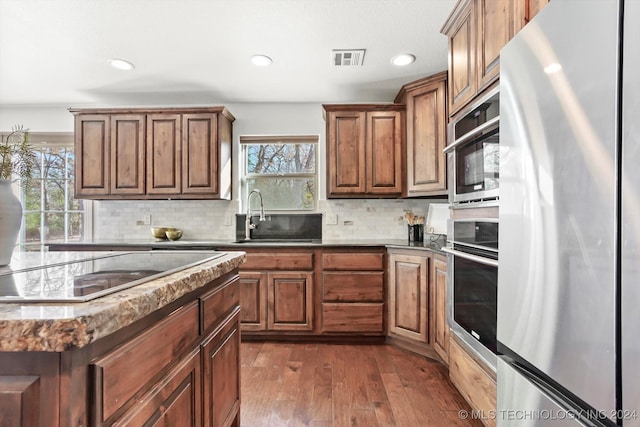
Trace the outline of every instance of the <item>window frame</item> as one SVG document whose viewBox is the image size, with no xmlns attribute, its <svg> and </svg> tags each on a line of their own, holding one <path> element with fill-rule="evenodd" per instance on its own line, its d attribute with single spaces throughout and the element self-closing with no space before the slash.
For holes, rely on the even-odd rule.
<svg viewBox="0 0 640 427">
<path fill-rule="evenodd" d="M 48 244 L 54 242 L 45 240 L 41 234 L 38 241 L 27 241 L 26 236 L 26 214 L 40 213 L 41 217 L 40 219 L 42 227 L 44 213 L 51 212 L 65 215 L 65 222 L 64 243 L 69 242 L 67 220 L 66 215 L 82 212 L 83 216 L 82 236 L 85 240 L 93 238 L 93 200 L 83 200 L 84 210 L 76 210 L 72 209 L 67 205 L 68 201 L 68 192 L 75 188 L 75 174 L 72 176 L 65 176 L 64 196 L 65 204 L 63 210 L 49 210 L 43 209 L 43 202 L 42 195 L 43 187 L 42 182 L 46 182 L 46 179 L 38 178 L 33 178 L 33 182 L 40 182 L 40 192 L 41 194 L 39 210 L 26 210 L 25 189 L 19 185 L 17 195 L 23 207 L 21 227 L 17 244 L 20 251 L 35 250 L 43 250 Z M 33 149 L 38 151 L 48 148 L 66 148 L 71 150 L 75 154 L 75 142 L 73 133 L 38 133 L 30 132 L 30 145 Z"/>
<path fill-rule="evenodd" d="M 315 164 L 313 173 L 288 173 L 280 176 L 284 176 L 290 178 L 313 178 L 315 190 L 313 208 L 307 209 L 281 209 L 267 208 L 269 212 L 296 213 L 314 213 L 319 211 L 319 175 L 318 171 L 319 167 L 319 143 L 320 139 L 319 135 L 247 135 L 239 137 L 240 153 L 241 163 L 240 168 L 240 196 L 241 194 L 240 207 L 242 212 L 246 212 L 247 208 L 246 204 L 246 200 L 248 196 L 248 178 L 277 178 L 278 176 L 274 174 L 255 173 L 249 174 L 247 169 L 248 161 L 248 156 L 247 145 L 270 144 L 292 144 L 296 143 L 311 144 L 315 145 Z"/>
</svg>

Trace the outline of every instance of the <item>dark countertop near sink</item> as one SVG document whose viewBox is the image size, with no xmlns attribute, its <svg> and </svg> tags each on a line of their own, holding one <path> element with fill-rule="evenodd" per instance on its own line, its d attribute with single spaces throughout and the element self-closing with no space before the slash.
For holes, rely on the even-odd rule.
<svg viewBox="0 0 640 427">
<path fill-rule="evenodd" d="M 381 247 L 406 248 L 431 251 L 444 254 L 442 247 L 445 243 L 445 237 L 440 237 L 436 242 L 431 242 L 427 234 L 424 242 L 410 242 L 405 239 L 348 239 L 332 240 L 328 239 L 308 241 L 272 241 L 262 242 L 258 239 L 247 242 L 241 242 L 218 240 L 190 240 L 168 241 L 157 241 L 146 239 L 124 241 L 104 240 L 96 240 L 79 242 L 53 243 L 48 245 L 50 251 L 75 251 L 84 250 L 88 251 L 103 250 L 161 250 L 190 249 L 213 250 L 221 248 L 239 250 L 249 247 L 351 247 L 355 246 L 368 247 Z"/>
</svg>

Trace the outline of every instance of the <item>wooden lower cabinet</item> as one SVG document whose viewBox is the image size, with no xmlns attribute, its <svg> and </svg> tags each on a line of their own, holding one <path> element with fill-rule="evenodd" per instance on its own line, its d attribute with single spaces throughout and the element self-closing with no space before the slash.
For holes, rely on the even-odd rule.
<svg viewBox="0 0 640 427">
<path fill-rule="evenodd" d="M 446 364 L 448 364 L 449 334 L 449 327 L 447 319 L 447 261 L 445 256 L 437 254 L 433 256 L 431 270 L 432 287 L 430 287 L 431 299 L 431 342 L 434 349 Z"/>
<path fill-rule="evenodd" d="M 254 333 L 269 333 L 276 334 L 280 332 L 311 333 L 314 329 L 314 251 L 302 249 L 276 250 L 272 249 L 247 249 L 247 261 L 242 267 L 240 273 L 241 329 L 250 336 Z"/>
<path fill-rule="evenodd" d="M 356 251 L 352 250 L 324 250 L 322 256 L 322 320 L 321 333 L 333 334 L 384 335 L 384 265 L 385 255 L 383 251 L 371 250 Z"/>
<path fill-rule="evenodd" d="M 0 427 L 141 426 L 238 427 L 240 412 L 240 332 L 239 277 L 236 269 L 175 302 L 120 330 L 85 347 L 59 353 L 35 352 L 0 352 Z"/>
<path fill-rule="evenodd" d="M 439 359 L 448 365 L 449 329 L 447 318 L 447 258 L 442 254 L 421 249 L 403 249 L 389 248 L 388 253 L 388 336 L 391 341 L 410 350 L 432 358 Z"/>
<path fill-rule="evenodd" d="M 430 256 L 425 252 L 421 254 L 415 251 L 398 249 L 389 251 L 389 280 L 388 284 L 389 292 L 389 334 L 398 336 L 422 343 L 429 343 L 429 332 L 428 305 L 430 270 L 429 272 Z"/>
<path fill-rule="evenodd" d="M 266 331 L 267 327 L 267 272 L 242 271 L 240 276 L 241 323 L 243 331 Z"/>
<path fill-rule="evenodd" d="M 201 374 L 200 353 L 199 349 L 194 349 L 173 369 L 144 396 L 140 400 L 140 404 L 135 406 L 112 425 L 117 426 L 144 426 L 148 425 L 169 427 L 178 425 L 191 426 L 201 426 Z"/>
<path fill-rule="evenodd" d="M 247 248 L 247 261 L 240 269 L 241 324 L 244 338 L 291 339 L 295 337 L 363 337 L 368 340 L 384 338 L 385 333 L 385 247 L 364 248 L 359 247 L 323 248 Z"/>
<path fill-rule="evenodd" d="M 274 272 L 268 274 L 268 307 L 267 326 L 269 330 L 294 331 L 313 331 L 313 274 L 309 272 Z"/>
<path fill-rule="evenodd" d="M 31 353 L 26 358 L 24 353 L 15 352 L 0 354 L 0 426 L 7 427 L 35 427 L 55 425 L 60 401 L 58 389 L 59 367 L 59 356 L 54 353 Z M 49 423 L 54 417 L 54 423 Z"/>
<path fill-rule="evenodd" d="M 203 361 L 203 377 L 204 427 L 225 427 L 232 426 L 239 427 L 240 391 L 240 378 L 238 374 L 240 370 L 240 317 L 238 310 L 221 327 L 213 331 L 202 345 Z"/>
<path fill-rule="evenodd" d="M 449 375 L 452 382 L 472 408 L 472 409 L 484 414 L 489 414 L 496 413 L 496 380 L 495 373 L 491 373 L 466 350 L 466 346 L 461 342 L 452 334 L 449 341 Z M 496 421 L 494 417 L 482 417 L 482 422 L 489 427 L 496 427 Z"/>
</svg>

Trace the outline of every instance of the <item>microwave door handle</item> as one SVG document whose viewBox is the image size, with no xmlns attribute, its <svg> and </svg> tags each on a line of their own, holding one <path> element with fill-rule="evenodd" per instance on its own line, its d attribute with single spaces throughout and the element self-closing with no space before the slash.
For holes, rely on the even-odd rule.
<svg viewBox="0 0 640 427">
<path fill-rule="evenodd" d="M 498 267 L 498 261 L 491 259 L 475 255 L 445 247 L 443 247 L 442 251 L 449 254 L 485 265 L 493 267 Z"/>
<path fill-rule="evenodd" d="M 483 124 L 464 135 L 454 142 L 443 149 L 443 152 L 446 153 L 453 150 L 457 147 L 482 134 L 488 129 L 494 126 L 499 122 L 500 117 L 496 116 Z"/>
</svg>

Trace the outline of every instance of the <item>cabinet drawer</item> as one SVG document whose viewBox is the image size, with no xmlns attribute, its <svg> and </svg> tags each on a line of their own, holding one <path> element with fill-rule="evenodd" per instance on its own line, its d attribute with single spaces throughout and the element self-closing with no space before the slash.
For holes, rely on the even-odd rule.
<svg viewBox="0 0 640 427">
<path fill-rule="evenodd" d="M 117 427 L 151 425 L 187 425 L 195 426 L 200 425 L 201 409 L 201 370 L 199 349 L 195 349 L 185 357 L 183 361 L 149 390 L 140 400 L 140 404 L 135 406 L 112 426 Z M 157 421 L 152 424 L 151 421 Z"/>
<path fill-rule="evenodd" d="M 323 253 L 323 270 L 384 270 L 384 253 L 353 253 L 337 252 L 335 253 Z"/>
<path fill-rule="evenodd" d="M 383 298 L 383 284 L 384 272 L 323 272 L 323 301 L 381 301 Z"/>
<path fill-rule="evenodd" d="M 280 252 L 276 253 L 272 252 L 267 253 L 259 252 L 247 252 L 247 261 L 241 266 L 241 270 L 247 271 L 248 270 L 313 270 L 313 253 L 309 252 L 297 252 L 284 253 Z"/>
<path fill-rule="evenodd" d="M 358 332 L 362 332 L 383 333 L 383 303 L 322 303 L 323 325 L 323 332 L 347 332 L 351 333 Z"/>
<path fill-rule="evenodd" d="M 193 302 L 179 309 L 145 332 L 112 351 L 92 364 L 94 386 L 95 405 L 99 422 L 104 422 L 114 415 L 118 409 L 149 383 L 172 362 L 189 348 L 199 336 L 199 309 L 197 301 Z"/>
<path fill-rule="evenodd" d="M 207 331 L 216 324 L 221 321 L 236 307 L 240 304 L 239 299 L 240 297 L 239 282 L 238 275 L 233 278 L 219 287 L 205 294 L 201 299 L 203 326 L 202 330 Z"/>
</svg>

